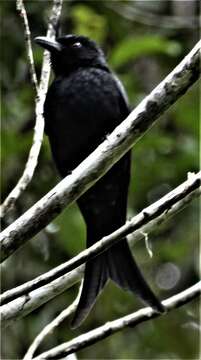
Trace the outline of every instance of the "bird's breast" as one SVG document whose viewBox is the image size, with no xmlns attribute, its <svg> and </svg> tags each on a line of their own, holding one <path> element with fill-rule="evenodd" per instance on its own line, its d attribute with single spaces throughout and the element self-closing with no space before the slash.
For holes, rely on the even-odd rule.
<svg viewBox="0 0 201 360">
<path fill-rule="evenodd" d="M 67 77 L 58 77 L 52 84 L 48 92 L 44 108 L 45 124 L 46 131 L 49 137 L 53 155 L 60 172 L 63 175 L 74 168 L 83 160 L 104 140 L 105 136 L 113 130 L 123 119 L 119 105 L 119 94 L 114 81 L 110 73 L 96 69 L 85 69 L 73 73 Z"/>
</svg>

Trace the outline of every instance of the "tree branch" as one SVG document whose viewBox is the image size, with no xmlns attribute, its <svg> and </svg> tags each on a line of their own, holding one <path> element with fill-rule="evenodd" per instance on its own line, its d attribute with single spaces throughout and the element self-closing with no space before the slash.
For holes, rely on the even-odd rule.
<svg viewBox="0 0 201 360">
<path fill-rule="evenodd" d="M 18 10 L 20 15 L 22 18 L 24 26 L 25 42 L 27 53 L 27 55 L 30 67 L 31 78 L 37 95 L 38 95 L 38 83 L 37 76 L 36 74 L 34 61 L 32 48 L 31 41 L 31 34 L 27 15 L 23 0 L 17 0 L 16 3 L 17 10 Z"/>
<path fill-rule="evenodd" d="M 109 322 L 104 325 L 97 328 L 79 336 L 71 340 L 53 348 L 33 358 L 35 360 L 39 360 L 61 358 L 73 352 L 77 352 L 77 351 L 95 343 L 107 337 L 112 335 L 117 332 L 127 327 L 134 327 L 141 323 L 160 316 L 166 316 L 156 312 L 156 311 L 149 307 L 146 307 L 126 316 L 113 321 Z M 191 301 L 197 297 L 201 294 L 201 281 L 191 287 L 163 301 L 162 302 L 166 310 L 166 313 Z"/>
<path fill-rule="evenodd" d="M 11 320 L 21 318 L 59 294 L 81 279 L 84 268 L 84 266 L 80 266 L 76 271 L 66 274 L 73 267 L 78 266 L 78 264 L 90 259 L 102 251 L 104 247 L 110 245 L 119 240 L 127 234 L 137 229 L 132 236 L 133 242 L 143 237 L 143 233 L 153 230 L 153 226 L 159 225 L 182 208 L 200 193 L 201 189 L 199 188 L 201 172 L 196 175 L 191 174 L 188 180 L 156 202 L 145 209 L 112 234 L 107 236 L 91 247 L 86 250 L 82 251 L 79 255 L 44 274 L 14 289 L 9 290 L 0 296 L 1 304 L 8 304 L 1 307 L 2 321 L 10 323 Z"/>
<path fill-rule="evenodd" d="M 182 61 L 137 107 L 106 139 L 103 143 L 68 176 L 64 179 L 30 209 L 2 232 L 0 237 L 1 245 L 1 260 L 5 259 L 26 242 L 28 239 L 36 234 L 61 212 L 65 207 L 73 202 L 87 190 L 114 165 L 153 124 L 157 118 L 179 98 L 185 93 L 188 89 L 198 78 L 200 74 L 200 56 L 201 40 Z"/>
<path fill-rule="evenodd" d="M 23 174 L 14 188 L 4 201 L 0 208 L 0 216 L 4 217 L 14 205 L 17 200 L 21 195 L 28 185 L 32 179 L 36 167 L 38 162 L 38 158 L 43 138 L 44 128 L 43 107 L 48 87 L 50 73 L 49 52 L 45 50 L 44 54 L 41 75 L 39 87 L 38 85 L 35 70 L 32 49 L 30 37 L 30 32 L 28 20 L 25 7 L 24 6 L 23 0 L 17 0 L 17 9 L 20 10 L 20 13 L 23 19 L 25 30 L 25 38 L 27 50 L 27 53 L 30 65 L 32 80 L 34 84 L 36 92 L 36 105 L 35 107 L 36 121 L 34 130 L 33 141 L 28 157 Z M 47 37 L 54 39 L 55 35 L 55 24 L 57 23 L 60 16 L 62 5 L 63 0 L 53 0 L 53 6 L 49 20 L 48 24 Z"/>
<path fill-rule="evenodd" d="M 83 285 L 81 285 L 77 296 L 75 300 L 65 309 L 52 321 L 44 327 L 40 333 L 36 336 L 33 342 L 29 348 L 23 359 L 24 360 L 31 360 L 33 357 L 33 355 L 46 336 L 54 331 L 56 327 L 57 327 L 76 310 L 79 300 L 81 294 L 82 286 Z"/>
<path fill-rule="evenodd" d="M 0 314 L 2 326 L 6 326 L 10 325 L 15 321 L 27 315 L 45 303 L 49 301 L 53 298 L 59 295 L 72 286 L 78 281 L 81 280 L 84 270 L 84 266 L 80 266 L 75 270 L 58 278 L 55 280 L 44 286 L 32 291 L 25 295 L 21 296 L 7 304 L 0 307 Z"/>
</svg>

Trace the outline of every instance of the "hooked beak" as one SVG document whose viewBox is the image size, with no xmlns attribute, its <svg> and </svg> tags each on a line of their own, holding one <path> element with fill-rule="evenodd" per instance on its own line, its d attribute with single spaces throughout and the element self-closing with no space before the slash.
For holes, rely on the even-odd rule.
<svg viewBox="0 0 201 360">
<path fill-rule="evenodd" d="M 43 36 L 39 36 L 34 39 L 35 42 L 45 49 L 51 52 L 56 50 L 57 52 L 61 51 L 62 47 L 62 45 L 58 42 L 55 40 L 50 39 L 47 37 Z"/>
</svg>

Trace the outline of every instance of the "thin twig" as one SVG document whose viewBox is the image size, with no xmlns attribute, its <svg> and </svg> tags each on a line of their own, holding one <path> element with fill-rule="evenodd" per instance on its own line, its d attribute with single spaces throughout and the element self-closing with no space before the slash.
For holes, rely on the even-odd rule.
<svg viewBox="0 0 201 360">
<path fill-rule="evenodd" d="M 4 217 L 14 206 L 17 200 L 25 190 L 32 179 L 38 162 L 38 158 L 40 151 L 43 138 L 44 130 L 44 126 L 43 107 L 47 91 L 50 73 L 49 53 L 45 50 L 44 54 L 40 82 L 39 87 L 37 82 L 34 64 L 31 42 L 30 37 L 30 32 L 28 20 L 26 10 L 24 6 L 23 0 L 17 0 L 17 7 L 20 11 L 20 15 L 22 16 L 25 29 L 25 36 L 28 58 L 29 60 L 32 78 L 36 91 L 36 102 L 35 109 L 36 121 L 34 130 L 33 141 L 23 173 L 21 177 L 18 181 L 16 185 L 4 201 L 0 208 L 0 217 Z M 62 5 L 63 0 L 53 0 L 53 5 L 50 16 L 48 24 L 47 37 L 54 39 L 55 35 L 55 25 L 60 17 Z"/>
<path fill-rule="evenodd" d="M 3 304 L 7 303 L 17 297 L 24 295 L 28 295 L 30 291 L 32 291 L 56 279 L 70 270 L 70 266 L 78 264 L 77 259 L 84 261 L 99 253 L 105 243 L 113 244 L 116 239 L 120 239 L 130 233 L 132 233 L 132 242 L 145 238 L 141 233 L 149 233 L 180 210 L 201 193 L 199 186 L 200 179 L 199 174 L 191 176 L 188 180 L 153 204 L 131 219 L 123 226 L 91 247 L 83 251 L 71 260 L 64 263 L 44 274 L 24 284 L 3 293 L 0 297 L 0 303 Z M 198 187 L 194 191 L 194 184 Z M 142 226 L 142 220 L 146 222 Z"/>
<path fill-rule="evenodd" d="M 34 61 L 32 48 L 31 41 L 31 34 L 27 15 L 23 0 L 17 0 L 17 4 L 16 5 L 21 17 L 22 17 L 23 22 L 24 26 L 25 42 L 26 47 L 27 51 L 28 61 L 29 59 L 30 70 L 32 82 L 35 88 L 36 93 L 38 96 L 38 83 L 37 76 L 36 74 Z"/>
<path fill-rule="evenodd" d="M 117 332 L 122 330 L 127 327 L 132 327 L 136 326 L 141 323 L 152 319 L 161 316 L 165 316 L 158 313 L 150 307 L 147 307 L 126 316 L 110 322 L 108 322 L 104 325 L 97 328 L 79 336 L 67 342 L 55 347 L 50 350 L 43 353 L 32 359 L 35 360 L 62 358 L 70 353 L 75 352 L 110 336 Z M 191 287 L 163 301 L 162 302 L 166 310 L 166 314 L 170 311 L 187 303 L 191 301 L 196 297 L 200 296 L 201 292 L 201 281 Z"/>
<path fill-rule="evenodd" d="M 42 331 L 36 336 L 33 342 L 26 353 L 23 360 L 31 360 L 36 350 L 48 334 L 53 332 L 55 329 L 57 327 L 76 310 L 79 300 L 81 293 L 82 287 L 82 283 L 81 285 L 78 294 L 76 298 L 72 303 L 72 304 L 62 311 L 54 320 L 44 327 Z"/>
<path fill-rule="evenodd" d="M 133 145 L 153 124 L 158 117 L 189 89 L 189 87 L 200 77 L 200 56 L 201 40 L 182 61 L 137 107 L 106 139 L 103 143 L 78 166 L 70 175 L 65 178 L 39 201 L 1 233 L 1 261 L 5 259 L 21 246 L 29 239 L 35 235 L 51 221 L 67 206 L 74 202 L 114 165 Z"/>
</svg>

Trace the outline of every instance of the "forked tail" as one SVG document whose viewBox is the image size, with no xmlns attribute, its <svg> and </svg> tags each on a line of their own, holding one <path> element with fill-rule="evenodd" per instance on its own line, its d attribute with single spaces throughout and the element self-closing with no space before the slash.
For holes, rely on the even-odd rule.
<svg viewBox="0 0 201 360">
<path fill-rule="evenodd" d="M 159 312 L 164 312 L 164 308 L 163 306 L 154 294 L 144 279 L 132 255 L 126 240 L 124 239 L 91 261 L 87 262 L 85 272 L 83 287 L 80 299 L 71 325 L 73 329 L 80 325 L 82 321 L 86 318 L 96 299 L 109 278 L 110 278 L 122 288 L 130 291 L 139 296 L 143 302 L 152 307 Z"/>
</svg>

